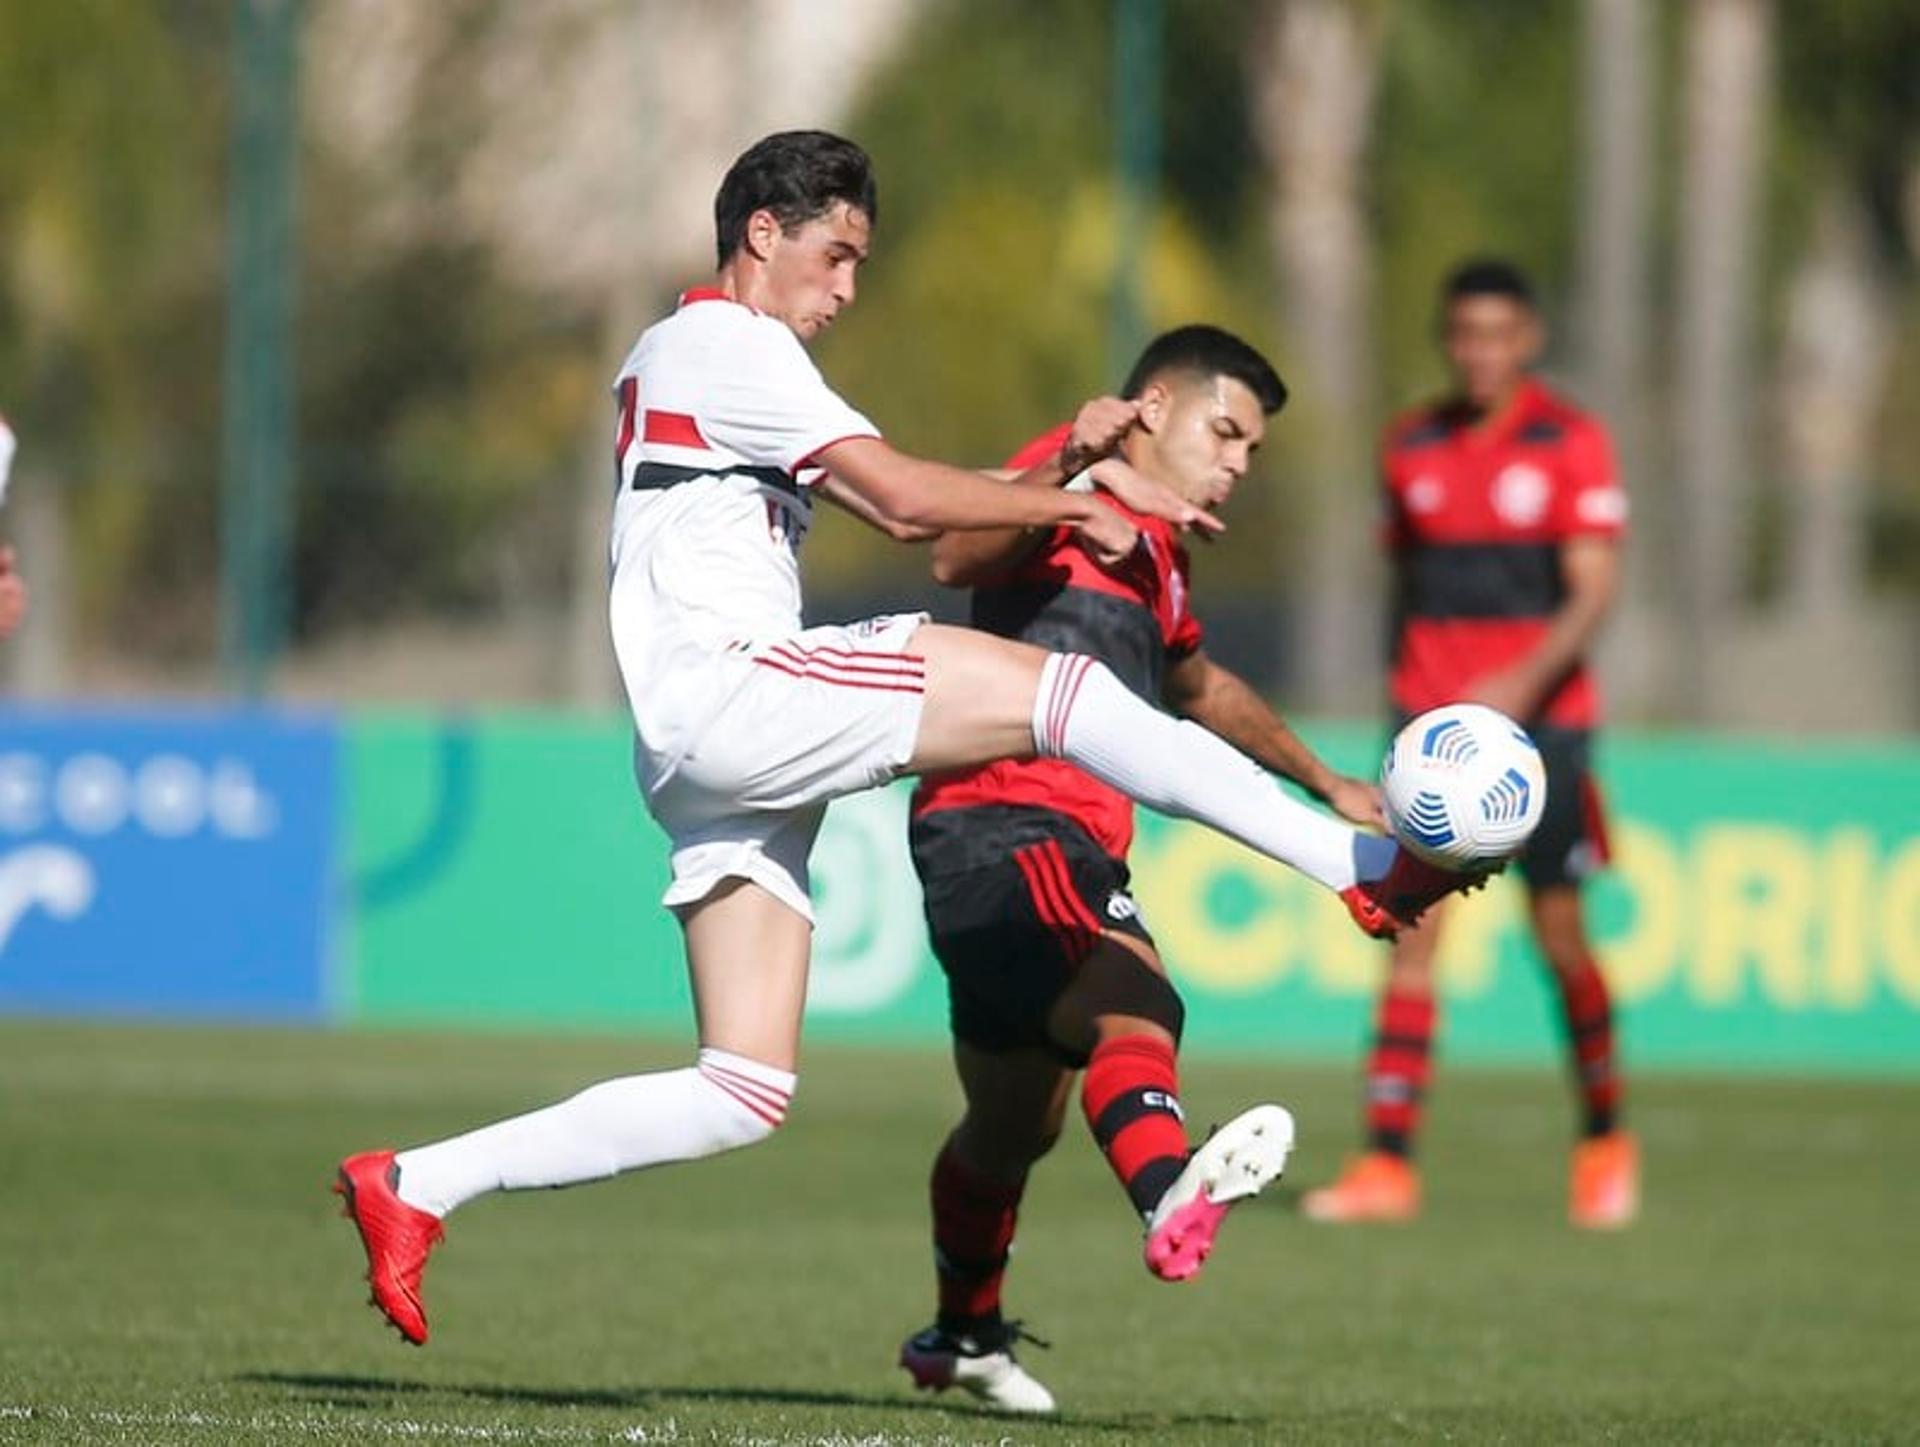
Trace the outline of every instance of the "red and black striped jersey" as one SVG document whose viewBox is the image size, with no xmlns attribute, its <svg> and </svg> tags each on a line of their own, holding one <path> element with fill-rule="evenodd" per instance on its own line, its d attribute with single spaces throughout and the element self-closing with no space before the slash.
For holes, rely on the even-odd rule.
<svg viewBox="0 0 1920 1447">
<path fill-rule="evenodd" d="M 1102 660 L 1133 692 L 1158 705 L 1167 661 L 1187 657 L 1200 647 L 1203 632 L 1188 607 L 1189 557 L 1170 524 L 1132 512 L 1107 498 L 1139 527 L 1143 544 L 1122 570 L 1103 570 L 1080 547 L 1071 531 L 1062 527 L 1010 571 L 975 588 L 970 612 L 973 626 L 1048 649 L 1084 653 Z M 1127 797 L 1070 764 L 1052 759 L 1009 761 L 924 777 L 912 797 L 914 815 L 985 804 L 1038 806 L 1072 817 L 1114 858 L 1124 860 L 1133 835 L 1133 805 Z M 1026 444 L 1005 465 L 1024 470 L 1059 452 L 1071 428 L 1065 423 Z"/>
<path fill-rule="evenodd" d="M 1528 380 L 1503 415 L 1479 426 L 1451 406 L 1430 407 L 1401 418 L 1388 429 L 1383 448 L 1387 540 L 1397 572 L 1396 633 L 1390 685 L 1394 706 L 1409 714 L 1460 699 L 1477 679 L 1515 662 L 1538 644 L 1565 598 L 1560 545 L 1577 536 L 1617 537 L 1624 532 L 1628 502 L 1616 474 L 1611 445 L 1602 424 L 1535 380 Z M 1587 728 L 1598 721 L 1600 699 L 1584 662 L 1571 670 L 1546 700 L 1539 716 L 1547 722 Z"/>
</svg>

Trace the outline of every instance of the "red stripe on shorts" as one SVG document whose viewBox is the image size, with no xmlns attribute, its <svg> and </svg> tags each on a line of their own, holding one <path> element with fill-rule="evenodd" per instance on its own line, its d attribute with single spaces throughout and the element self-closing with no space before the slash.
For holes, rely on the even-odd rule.
<svg viewBox="0 0 1920 1447">
<path fill-rule="evenodd" d="M 819 667 L 839 670 L 850 673 L 871 673 L 897 677 L 924 677 L 924 661 L 899 655 L 863 653 L 824 649 L 802 650 L 791 644 L 779 644 L 768 649 L 768 656 L 777 657 L 801 667 Z"/>
<path fill-rule="evenodd" d="M 1611 863 L 1613 855 L 1603 798 L 1593 774 L 1583 774 L 1581 781 L 1581 802 L 1585 832 L 1595 867 Z"/>
<path fill-rule="evenodd" d="M 1037 845 L 1015 850 L 1014 859 L 1026 880 L 1038 917 L 1055 935 L 1068 959 L 1076 963 L 1085 957 L 1092 943 L 1083 929 L 1075 927 L 1071 910 L 1045 861 L 1045 845 Z M 1067 898 L 1071 899 L 1071 890 L 1067 889 Z"/>
<path fill-rule="evenodd" d="M 924 680 L 920 675 L 904 673 L 886 676 L 890 681 L 881 681 L 881 676 L 866 678 L 836 676 L 817 664 L 799 668 L 769 654 L 754 658 L 755 663 L 803 680 L 820 682 L 835 686 L 862 689 L 916 693 L 924 693 Z"/>
<path fill-rule="evenodd" d="M 1073 883 L 1070 867 L 1058 840 L 1049 840 L 1040 846 L 1042 863 L 1053 875 L 1072 916 L 1083 929 L 1095 934 L 1101 931 L 1101 923 L 1081 897 Z"/>
</svg>

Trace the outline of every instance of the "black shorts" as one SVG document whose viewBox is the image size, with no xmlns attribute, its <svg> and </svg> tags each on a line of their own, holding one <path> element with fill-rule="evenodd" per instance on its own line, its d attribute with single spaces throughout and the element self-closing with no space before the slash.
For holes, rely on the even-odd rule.
<svg viewBox="0 0 1920 1447">
<path fill-rule="evenodd" d="M 1542 821 L 1517 859 L 1518 865 L 1531 889 L 1580 883 L 1604 867 L 1609 857 L 1605 821 L 1599 791 L 1590 766 L 1593 733 L 1589 730 L 1535 723 L 1528 730 L 1542 756 L 1547 782 L 1547 801 Z"/>
<path fill-rule="evenodd" d="M 1064 815 L 1033 807 L 985 805 L 936 811 L 913 819 L 909 835 L 914 866 L 921 880 L 932 947 L 948 980 L 951 1030 L 956 1039 L 994 1054 L 1032 1046 L 1061 1054 L 1048 1038 L 1047 1019 L 1056 1001 L 1103 931 L 1112 931 L 1153 945 L 1129 891 L 1126 863 L 1107 854 L 1079 824 Z"/>
<path fill-rule="evenodd" d="M 1602 800 L 1590 766 L 1593 735 L 1592 730 L 1535 722 L 1526 726 L 1541 755 L 1547 784 L 1546 808 L 1541 823 L 1514 861 L 1531 890 L 1579 883 L 1603 868 L 1610 857 Z M 1395 720 L 1394 733 L 1408 720 L 1406 715 Z"/>
</svg>

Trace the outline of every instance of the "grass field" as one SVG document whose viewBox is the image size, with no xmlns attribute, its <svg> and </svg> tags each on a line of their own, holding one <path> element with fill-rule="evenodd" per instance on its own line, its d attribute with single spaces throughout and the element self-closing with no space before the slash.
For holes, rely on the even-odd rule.
<svg viewBox="0 0 1920 1447">
<path fill-rule="evenodd" d="M 1562 1225 L 1564 1091 L 1547 1075 L 1444 1073 L 1432 1118 L 1428 1218 L 1403 1229 L 1314 1229 L 1291 1213 L 1291 1189 L 1324 1177 L 1350 1143 L 1355 1112 L 1348 1069 L 1196 1065 L 1185 1090 L 1193 1119 L 1220 1118 L 1258 1096 L 1283 1100 L 1300 1116 L 1303 1144 L 1281 1189 L 1235 1216 L 1209 1269 L 1184 1287 L 1151 1281 L 1121 1197 L 1078 1125 L 1032 1187 L 1008 1304 L 1055 1343 L 1028 1360 L 1064 1404 L 1057 1423 L 1006 1422 L 911 1393 L 892 1361 L 899 1339 L 931 1317 L 923 1179 L 955 1098 L 939 1055 L 817 1048 L 807 1058 L 795 1120 L 769 1147 L 565 1193 L 495 1197 L 460 1215 L 428 1281 L 434 1342 L 406 1349 L 364 1305 L 357 1245 L 326 1191 L 333 1161 L 347 1149 L 429 1136 L 560 1095 L 596 1077 L 683 1059 L 682 1049 L 617 1040 L 189 1030 L 0 1023 L 0 1441 L 669 1443 L 1618 1441 L 1914 1441 L 1920 1423 L 1920 1087 L 1644 1079 L 1632 1101 L 1650 1160 L 1648 1209 L 1641 1227 L 1611 1239 L 1577 1235 Z"/>
</svg>

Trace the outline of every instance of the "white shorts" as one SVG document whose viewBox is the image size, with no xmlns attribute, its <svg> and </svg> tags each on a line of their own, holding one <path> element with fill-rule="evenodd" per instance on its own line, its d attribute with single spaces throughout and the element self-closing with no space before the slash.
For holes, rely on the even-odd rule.
<svg viewBox="0 0 1920 1447">
<path fill-rule="evenodd" d="M 675 739 L 636 743 L 636 769 L 650 812 L 670 838 L 672 880 L 663 900 L 669 907 L 696 904 L 727 878 L 749 878 L 811 920 L 807 859 L 828 800 L 883 785 L 898 776 L 913 754 L 924 700 L 924 662 L 905 649 L 928 615 L 915 612 L 808 629 L 783 638 L 737 643 L 700 658 L 701 693 L 715 700 L 702 722 L 674 730 Z"/>
</svg>

